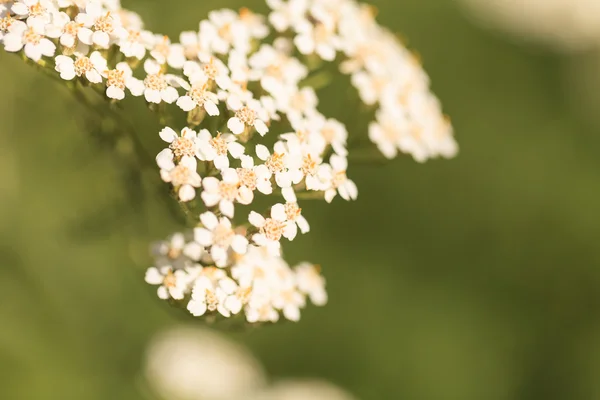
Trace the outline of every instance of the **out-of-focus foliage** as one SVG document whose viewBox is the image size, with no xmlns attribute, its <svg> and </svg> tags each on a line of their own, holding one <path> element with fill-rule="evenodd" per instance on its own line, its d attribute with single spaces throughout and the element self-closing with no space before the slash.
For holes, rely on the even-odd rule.
<svg viewBox="0 0 600 400">
<path fill-rule="evenodd" d="M 302 260 L 307 249 L 324 268 L 330 294 L 329 306 L 304 312 L 302 322 L 229 335 L 251 348 L 273 377 L 321 377 L 344 387 L 363 399 L 535 400 L 600 398 L 600 248 L 600 124 L 593 120 L 600 111 L 598 97 L 578 93 L 567 73 L 572 61 L 511 44 L 471 26 L 451 0 L 379 0 L 380 22 L 399 31 L 422 56 L 436 91 L 453 120 L 462 152 L 456 160 L 418 165 L 407 157 L 388 165 L 355 165 L 350 168 L 361 193 L 357 203 L 315 204 L 305 210 L 315 232 L 298 240 L 287 252 L 291 262 Z M 155 331 L 188 317 L 159 302 L 143 280 L 148 243 L 175 230 L 177 220 L 147 187 L 144 197 L 132 200 L 115 160 L 90 137 L 79 122 L 83 111 L 62 87 L 23 65 L 16 57 L 1 53 L 0 62 L 2 76 L 0 124 L 0 262 L 0 318 L 0 399 L 144 399 L 139 377 L 144 349 Z M 142 15 L 151 29 L 173 35 L 196 24 L 211 9 L 223 6 L 265 8 L 258 0 L 199 1 L 181 0 L 175 2 L 131 0 L 122 2 Z M 141 110 L 132 119 L 152 145 L 157 139 L 156 127 Z M 332 91 L 321 101 L 324 110 L 348 120 L 337 97 L 346 94 Z M 580 113 L 584 97 L 598 113 Z"/>
</svg>

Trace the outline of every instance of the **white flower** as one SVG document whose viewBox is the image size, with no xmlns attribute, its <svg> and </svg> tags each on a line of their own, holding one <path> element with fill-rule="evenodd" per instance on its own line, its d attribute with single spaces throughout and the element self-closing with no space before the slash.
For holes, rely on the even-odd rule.
<svg viewBox="0 0 600 400">
<path fill-rule="evenodd" d="M 102 75 L 107 69 L 107 60 L 98 52 L 96 51 L 91 54 L 89 58 L 85 56 L 76 56 L 75 60 L 69 56 L 60 55 L 55 58 L 55 70 L 59 72 L 62 79 L 71 80 L 76 77 L 84 77 L 91 83 L 102 83 Z"/>
<path fill-rule="evenodd" d="M 23 25 L 26 29 L 26 24 L 22 21 L 18 20 L 14 18 L 10 15 L 6 15 L 0 14 L 3 17 L 0 17 L 0 42 L 8 32 L 13 24 L 19 25 Z"/>
<path fill-rule="evenodd" d="M 228 317 L 232 314 L 225 306 L 225 301 L 228 295 L 228 293 L 223 289 L 219 283 L 229 278 L 224 278 L 218 281 L 219 282 L 216 286 L 211 280 L 201 275 L 195 282 L 192 291 L 192 296 L 187 306 L 188 311 L 195 316 L 201 316 L 208 312 L 218 311 L 221 315 Z M 224 284 L 227 289 L 228 282 Z"/>
<path fill-rule="evenodd" d="M 269 253 L 274 256 L 278 256 L 280 252 L 280 239 L 286 232 L 286 236 L 290 236 L 289 231 L 291 228 L 286 224 L 287 218 L 284 204 L 277 204 L 271 207 L 270 217 L 266 218 L 259 214 L 253 211 L 249 215 L 249 222 L 260 231 L 252 236 L 252 240 L 258 245 L 267 248 Z"/>
<path fill-rule="evenodd" d="M 222 176 L 221 181 L 214 177 L 206 177 L 203 181 L 203 186 L 204 190 L 201 195 L 204 202 L 207 207 L 214 207 L 218 205 L 220 211 L 226 216 L 233 219 L 234 211 L 234 201 L 240 200 L 238 186 L 239 188 L 239 178 L 235 169 L 227 168 L 220 172 Z"/>
<path fill-rule="evenodd" d="M 198 149 L 198 158 L 203 161 L 212 161 L 217 169 L 222 170 L 229 167 L 230 164 L 228 154 L 229 154 L 235 159 L 239 159 L 243 154 L 245 150 L 244 146 L 236 141 L 235 136 L 228 134 L 224 134 L 218 133 L 216 137 L 213 137 L 208 130 L 204 129 L 199 132 Z"/>
<path fill-rule="evenodd" d="M 267 166 L 263 164 L 256 166 L 255 167 L 253 157 L 246 155 L 241 155 L 241 168 L 236 169 L 239 179 L 239 191 L 240 203 L 245 204 L 249 204 L 253 201 L 255 189 L 262 193 L 268 195 L 272 193 L 271 177 L 272 175 Z"/>
<path fill-rule="evenodd" d="M 8 29 L 8 33 L 3 37 L 4 49 L 9 52 L 17 52 L 23 49 L 26 56 L 32 60 L 37 62 L 44 56 L 51 57 L 55 54 L 56 45 L 44 36 L 44 27 L 39 23 L 33 23 L 28 26 L 23 23 L 18 23 L 14 22 Z"/>
<path fill-rule="evenodd" d="M 118 38 L 118 45 L 121 52 L 127 57 L 134 57 L 141 61 L 144 58 L 148 47 L 151 47 L 154 42 L 154 36 L 150 31 L 144 30 L 129 29 L 122 32 L 122 36 Z"/>
<path fill-rule="evenodd" d="M 396 157 L 398 150 L 399 143 L 404 131 L 410 130 L 410 125 L 405 117 L 392 115 L 389 113 L 384 113 L 378 112 L 376 121 L 371 122 L 369 126 L 369 137 L 371 141 L 375 143 L 384 156 L 389 159 Z"/>
<path fill-rule="evenodd" d="M 319 132 L 325 141 L 326 144 L 331 145 L 332 149 L 337 155 L 345 157 L 348 153 L 346 148 L 348 133 L 344 124 L 335 119 L 331 118 L 326 120 L 323 118 L 322 124 L 320 127 Z"/>
<path fill-rule="evenodd" d="M 184 298 L 190 282 L 189 277 L 185 270 L 178 270 L 174 271 L 170 266 L 160 268 L 152 267 L 146 271 L 145 280 L 148 283 L 152 285 L 160 285 L 157 292 L 159 298 L 165 300 L 171 298 L 176 300 L 180 300 Z"/>
<path fill-rule="evenodd" d="M 349 179 L 346 174 L 347 165 L 347 159 L 344 157 L 336 155 L 332 155 L 330 159 L 329 165 L 322 165 L 327 168 L 330 180 L 330 186 L 325 193 L 325 198 L 327 202 L 331 202 L 338 192 L 344 200 L 355 200 L 358 195 L 358 191 L 354 182 Z"/>
<path fill-rule="evenodd" d="M 290 285 L 278 293 L 273 300 L 273 306 L 277 309 L 282 310 L 284 317 L 289 320 L 296 322 L 300 320 L 300 309 L 306 307 L 306 301 L 304 296 L 294 285 Z"/>
<path fill-rule="evenodd" d="M 265 122 L 262 118 L 266 119 L 265 112 L 259 101 L 252 99 L 247 101 L 245 105 L 239 99 L 231 98 L 228 101 L 228 105 L 235 113 L 234 117 L 229 119 L 227 125 L 231 132 L 237 135 L 244 133 L 245 131 L 254 128 L 263 137 L 269 130 Z"/>
<path fill-rule="evenodd" d="M 122 62 L 117 64 L 115 69 L 106 71 L 104 74 L 106 78 L 106 84 L 107 88 L 106 93 L 107 97 L 117 100 L 122 100 L 125 96 L 125 88 L 129 89 L 129 90 L 133 96 L 141 96 L 144 91 L 144 85 L 142 81 L 134 77 L 133 76 L 133 72 L 126 62 Z"/>
<path fill-rule="evenodd" d="M 281 0 L 267 0 L 267 5 L 273 10 L 269 16 L 269 21 L 277 31 L 282 32 L 301 24 L 308 22 L 306 18 L 306 14 L 308 10 L 309 4 L 309 0 L 291 0 L 287 1 Z"/>
<path fill-rule="evenodd" d="M 297 25 L 297 29 L 298 35 L 294 38 L 294 42 L 300 53 L 305 55 L 316 54 L 324 60 L 329 61 L 334 61 L 336 57 L 337 51 L 341 46 L 341 39 L 337 36 L 334 24 L 327 24 L 320 22 L 313 24 L 309 22 Z"/>
<path fill-rule="evenodd" d="M 106 12 L 99 3 L 90 2 L 86 6 L 85 11 L 78 14 L 74 20 L 79 23 L 84 25 L 78 32 L 78 36 L 79 40 L 86 44 L 91 45 L 93 44 L 101 48 L 108 49 L 113 39 L 117 37 L 123 36 L 123 28 L 119 25 L 119 21 L 114 19 L 110 12 Z"/>
<path fill-rule="evenodd" d="M 247 251 L 248 241 L 244 236 L 237 233 L 233 230 L 231 222 L 228 218 L 224 217 L 218 218 L 213 212 L 206 212 L 200 215 L 200 220 L 203 226 L 194 230 L 194 237 L 196 242 L 205 247 L 210 247 L 210 254 L 217 267 L 225 267 L 229 261 L 229 249 L 233 250 L 236 254 L 243 254 Z"/>
<path fill-rule="evenodd" d="M 194 199 L 196 195 L 195 188 L 200 187 L 202 180 L 196 169 L 197 166 L 194 158 L 183 158 L 177 165 L 163 158 L 163 159 L 157 161 L 161 163 L 160 168 L 161 179 L 166 182 L 171 183 L 177 192 L 179 198 L 183 203 Z"/>
<path fill-rule="evenodd" d="M 11 8 L 12 12 L 14 12 L 18 18 L 22 19 L 27 18 L 27 24 L 37 23 L 45 24 L 49 23 L 51 19 L 51 13 L 56 11 L 56 8 L 52 2 L 48 0 L 21 0 L 14 3 Z"/>
<path fill-rule="evenodd" d="M 197 242 L 193 241 L 186 243 L 185 235 L 181 233 L 177 233 L 172 235 L 169 239 L 155 243 L 152 247 L 152 252 L 155 259 L 155 266 L 160 267 L 170 266 L 176 269 L 181 269 L 191 267 L 193 263 L 199 261 L 203 253 L 203 249 Z"/>
<path fill-rule="evenodd" d="M 254 75 L 253 80 L 259 80 L 263 89 L 264 89 L 276 98 L 289 97 L 289 93 L 295 91 L 300 81 L 306 77 L 308 73 L 308 69 L 298 59 L 291 57 L 269 45 L 262 45 L 258 52 L 254 53 L 248 61 Z"/>
<path fill-rule="evenodd" d="M 320 269 L 319 267 L 309 263 L 302 263 L 294 268 L 298 289 L 303 293 L 309 296 L 312 303 L 318 306 L 323 306 L 327 303 L 328 299 L 327 293 L 325 289 L 325 279 L 320 273 Z"/>
<path fill-rule="evenodd" d="M 163 101 L 170 104 L 176 101 L 180 97 L 177 91 L 172 85 L 187 86 L 187 83 L 182 79 L 170 74 L 163 74 L 161 70 L 161 66 L 149 59 L 144 63 L 144 69 L 147 75 L 143 82 L 145 88 L 144 91 L 144 96 L 147 102 L 159 104 Z"/>
<path fill-rule="evenodd" d="M 304 117 L 309 117 L 314 116 L 317 112 L 318 99 L 314 90 L 310 87 L 305 87 L 296 91 L 288 97 L 282 98 L 276 98 L 279 102 L 279 107 L 287 116 L 290 121 L 294 123 L 300 120 Z"/>
<path fill-rule="evenodd" d="M 303 235 L 304 234 L 310 231 L 310 227 L 307 221 L 301 213 L 301 209 L 298 205 L 296 196 L 293 189 L 291 188 L 282 188 L 282 194 L 286 202 L 285 206 L 286 220 L 286 229 L 284 234 L 288 240 L 293 240 L 297 234 L 298 227 Z"/>
<path fill-rule="evenodd" d="M 189 159 L 188 162 L 193 165 L 197 164 L 195 160 L 198 148 L 198 144 L 197 133 L 193 130 L 186 127 L 181 130 L 181 135 L 178 135 L 171 127 L 166 127 L 160 131 L 159 135 L 164 142 L 169 143 L 169 147 L 161 151 L 156 157 L 158 166 L 166 166 L 167 168 L 176 160 L 180 161 L 184 159 Z"/>
<path fill-rule="evenodd" d="M 205 35 L 210 38 L 210 44 L 213 51 L 218 54 L 228 54 L 232 48 L 247 54 L 250 49 L 250 35 L 248 29 L 240 19 L 238 14 L 234 10 L 223 9 L 209 12 L 209 19 L 200 23 L 200 36 Z"/>
<path fill-rule="evenodd" d="M 188 77 L 190 82 L 194 83 L 199 81 L 202 82 L 207 79 L 212 82 L 216 83 L 218 87 L 224 90 L 228 90 L 231 85 L 231 81 L 228 68 L 222 61 L 212 56 L 202 56 L 202 54 L 200 59 L 201 63 L 194 61 L 189 61 L 184 63 L 183 70 L 184 75 Z"/>
<path fill-rule="evenodd" d="M 179 43 L 183 46 L 183 51 L 185 56 L 187 60 L 195 61 L 201 59 L 206 59 L 210 57 L 209 48 L 209 41 L 204 37 L 199 35 L 199 33 L 194 31 L 185 31 L 180 33 Z"/>
<path fill-rule="evenodd" d="M 265 162 L 265 165 L 271 173 L 271 174 L 275 176 L 275 180 L 278 186 L 283 188 L 299 183 L 302 178 L 302 175 L 294 174 L 288 170 L 288 156 L 284 144 L 280 142 L 275 143 L 273 155 L 270 153 L 266 146 L 262 145 L 263 144 L 256 145 L 256 151 L 257 157 Z"/>
<path fill-rule="evenodd" d="M 186 58 L 184 52 L 184 47 L 180 44 L 172 44 L 168 36 L 155 35 L 154 45 L 150 53 L 159 64 L 167 64 L 173 68 L 177 69 L 181 69 L 186 61 Z"/>
<path fill-rule="evenodd" d="M 46 25 L 46 36 L 53 38 L 58 38 L 61 45 L 69 49 L 74 48 L 79 44 L 78 40 L 78 36 L 81 29 L 89 30 L 83 27 L 83 24 L 71 20 L 71 18 L 64 12 L 53 13 L 51 23 Z M 89 47 L 84 43 L 79 45 L 78 50 L 85 50 L 81 52 L 86 55 Z"/>
<path fill-rule="evenodd" d="M 209 116 L 216 116 L 220 114 L 218 107 L 219 101 L 217 95 L 210 90 L 210 82 L 204 74 L 203 79 L 194 81 L 192 84 L 190 89 L 185 96 L 181 96 L 177 101 L 177 105 L 184 111 L 189 112 L 198 107 L 203 108 Z"/>
</svg>

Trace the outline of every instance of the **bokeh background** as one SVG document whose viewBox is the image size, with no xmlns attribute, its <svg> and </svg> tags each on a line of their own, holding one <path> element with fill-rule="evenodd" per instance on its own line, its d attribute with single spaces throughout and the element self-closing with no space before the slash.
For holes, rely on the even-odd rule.
<svg viewBox="0 0 600 400">
<path fill-rule="evenodd" d="M 452 117 L 462 151 L 457 159 L 419 165 L 407 157 L 385 165 L 354 165 L 349 172 L 360 188 L 356 203 L 310 204 L 303 208 L 314 230 L 285 248 L 291 262 L 307 259 L 323 264 L 331 299 L 327 308 L 307 308 L 300 322 L 227 335 L 252 350 L 272 377 L 320 377 L 343 387 L 363 400 L 503 400 L 600 399 L 600 56 L 591 48 L 563 55 L 476 25 L 453 0 L 374 0 L 381 22 L 402 34 L 421 55 L 446 112 Z M 120 164 L 87 135 L 78 120 L 85 110 L 69 97 L 66 90 L 6 53 L 0 53 L 0 288 L 0 399 L 146 399 L 140 377 L 145 346 L 157 331 L 189 319 L 157 300 L 154 291 L 143 282 L 148 243 L 177 229 L 177 222 L 161 202 L 148 194 L 134 199 L 123 183 Z M 227 6 L 266 9 L 260 0 L 181 0 L 175 1 L 123 0 L 123 5 L 140 13 L 150 29 L 175 36 L 182 30 L 193 30 L 210 9 Z M 156 151 L 156 128 L 140 113 L 131 117 Z M 345 119 L 340 96 L 330 92 L 322 100 L 323 109 Z"/>
</svg>

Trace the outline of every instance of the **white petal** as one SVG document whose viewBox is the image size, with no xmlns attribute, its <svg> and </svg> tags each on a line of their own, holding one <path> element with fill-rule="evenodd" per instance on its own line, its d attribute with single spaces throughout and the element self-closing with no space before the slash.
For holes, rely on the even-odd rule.
<svg viewBox="0 0 600 400">
<path fill-rule="evenodd" d="M 256 154 L 260 160 L 266 161 L 270 156 L 270 153 L 266 146 L 260 144 L 256 146 Z"/>
<path fill-rule="evenodd" d="M 190 313 L 195 316 L 201 316 L 205 314 L 207 310 L 207 307 L 206 302 L 200 301 L 192 300 L 188 303 L 187 308 Z"/>
<path fill-rule="evenodd" d="M 194 231 L 194 240 L 200 244 L 201 245 L 207 247 L 212 245 L 213 243 L 213 233 L 207 229 L 203 228 L 195 228 Z"/>
<path fill-rule="evenodd" d="M 98 45 L 100 47 L 105 49 L 109 47 L 110 39 L 108 33 L 100 31 L 95 31 L 92 36 L 92 40 L 94 44 Z"/>
<path fill-rule="evenodd" d="M 173 162 L 173 154 L 171 150 L 169 149 L 163 149 L 156 157 L 156 161 L 158 166 L 162 169 L 166 170 L 170 170 L 174 168 L 175 166 Z"/>
<path fill-rule="evenodd" d="M 125 96 L 125 92 L 121 89 L 115 86 L 109 86 L 106 91 L 106 95 L 110 98 L 118 100 L 122 100 Z"/>
<path fill-rule="evenodd" d="M 184 185 L 180 188 L 179 193 L 179 197 L 181 201 L 185 202 L 190 201 L 194 199 L 196 194 L 194 187 L 190 185 Z"/>
<path fill-rule="evenodd" d="M 245 254 L 247 249 L 248 244 L 248 240 L 244 237 L 240 235 L 236 235 L 233 239 L 231 245 L 231 247 L 236 253 L 241 254 Z"/>
<path fill-rule="evenodd" d="M 258 133 L 262 136 L 263 136 L 267 133 L 269 129 L 268 128 L 264 122 L 260 120 L 256 120 L 254 124 L 254 126 Z"/>
<path fill-rule="evenodd" d="M 223 214 L 224 215 L 230 218 L 233 218 L 234 214 L 234 206 L 232 202 L 227 200 L 221 200 L 219 209 Z"/>
<path fill-rule="evenodd" d="M 228 149 L 233 158 L 238 159 L 244 154 L 245 148 L 241 143 L 236 142 L 232 142 L 228 144 Z"/>
<path fill-rule="evenodd" d="M 282 222 L 287 220 L 287 216 L 285 210 L 285 206 L 279 203 L 272 206 L 271 211 L 271 218 L 272 218 L 278 221 L 282 221 Z"/>
<path fill-rule="evenodd" d="M 220 114 L 219 110 L 216 104 L 210 101 L 206 101 L 204 104 L 204 107 L 208 114 L 208 115 L 212 116 L 216 116 Z"/>
<path fill-rule="evenodd" d="M 176 104 L 184 111 L 188 112 L 192 110 L 197 107 L 197 104 L 193 101 L 191 97 L 187 96 L 183 96 L 178 99 Z"/>
<path fill-rule="evenodd" d="M 234 118 L 229 119 L 227 125 L 231 132 L 237 135 L 238 135 L 244 132 L 245 126 L 237 117 L 232 117 Z"/>
<path fill-rule="evenodd" d="M 206 212 L 200 215 L 200 220 L 203 225 L 209 230 L 213 230 L 219 225 L 219 221 L 215 214 L 211 212 Z"/>
<path fill-rule="evenodd" d="M 161 92 L 161 96 L 164 101 L 169 104 L 170 104 L 174 102 L 178 99 L 179 95 L 179 94 L 176 89 L 172 87 L 168 87 L 168 88 L 162 91 Z"/>
<path fill-rule="evenodd" d="M 310 227 L 307 221 L 304 217 L 304 216 L 301 215 L 296 218 L 296 222 L 298 225 L 302 234 L 308 233 L 310 231 Z"/>
<path fill-rule="evenodd" d="M 171 143 L 178 138 L 178 134 L 171 128 L 169 127 L 165 127 L 159 132 L 159 136 L 160 136 L 162 140 L 168 143 Z"/>
<path fill-rule="evenodd" d="M 249 215 L 248 219 L 251 224 L 256 227 L 260 228 L 264 225 L 266 221 L 264 217 L 256 212 L 252 211 Z"/>
<path fill-rule="evenodd" d="M 164 280 L 164 276 L 160 273 L 158 269 L 154 267 L 151 267 L 146 271 L 145 275 L 145 279 L 146 283 L 153 285 L 157 285 L 162 284 Z"/>
</svg>

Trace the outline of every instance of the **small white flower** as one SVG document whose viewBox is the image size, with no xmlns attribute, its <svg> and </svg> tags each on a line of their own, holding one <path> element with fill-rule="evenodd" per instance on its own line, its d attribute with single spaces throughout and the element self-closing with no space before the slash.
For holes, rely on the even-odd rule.
<svg viewBox="0 0 600 400">
<path fill-rule="evenodd" d="M 190 164 L 195 164 L 195 158 L 197 154 L 198 146 L 198 142 L 197 133 L 193 130 L 186 127 L 181 130 L 181 135 L 178 135 L 171 127 L 166 127 L 158 133 L 162 140 L 169 144 L 169 147 L 161 151 L 156 157 L 158 165 L 168 167 L 176 160 L 180 161 L 184 159 L 189 159 Z"/>
<path fill-rule="evenodd" d="M 226 216 L 233 219 L 234 213 L 234 202 L 239 200 L 239 178 L 235 169 L 227 168 L 221 171 L 222 181 L 214 177 L 206 177 L 203 181 L 203 188 L 204 190 L 201 195 L 204 202 L 207 207 L 214 207 L 218 205 L 220 211 Z"/>
<path fill-rule="evenodd" d="M 254 198 L 254 190 L 257 190 L 263 194 L 268 195 L 272 193 L 271 177 L 272 175 L 267 166 L 263 164 L 256 166 L 255 167 L 253 157 L 246 155 L 241 155 L 241 167 L 236 170 L 238 175 L 240 184 L 239 191 L 240 203 L 245 204 L 250 204 Z"/>
<path fill-rule="evenodd" d="M 196 281 L 193 286 L 191 299 L 187 306 L 188 311 L 195 316 L 201 316 L 208 312 L 218 311 L 223 316 L 228 317 L 231 315 L 230 311 L 226 308 L 224 303 L 227 297 L 227 293 L 221 288 L 219 284 L 215 285 L 211 280 L 204 276 L 200 276 Z"/>
<path fill-rule="evenodd" d="M 327 202 L 331 202 L 338 192 L 344 200 L 355 200 L 358 195 L 358 190 L 354 182 L 347 177 L 346 172 L 348 164 L 346 158 L 338 155 L 332 155 L 330 159 L 329 165 L 322 165 L 327 168 L 330 181 L 330 186 L 325 193 L 325 199 Z"/>
<path fill-rule="evenodd" d="M 248 241 L 244 236 L 237 233 L 233 230 L 231 222 L 228 218 L 224 217 L 218 218 L 213 212 L 206 212 L 200 215 L 200 221 L 204 227 L 194 229 L 194 237 L 196 242 L 205 247 L 210 247 L 210 254 L 216 266 L 221 267 L 225 267 L 229 261 L 229 249 L 233 250 L 236 254 L 243 254 L 247 251 Z"/>
<path fill-rule="evenodd" d="M 200 62 L 190 61 L 185 62 L 183 66 L 183 74 L 188 77 L 189 81 L 193 83 L 198 82 L 203 82 L 207 80 L 216 83 L 218 87 L 224 90 L 228 90 L 231 85 L 231 81 L 228 68 L 222 61 L 212 56 L 202 56 L 201 54 Z"/>
<path fill-rule="evenodd" d="M 277 309 L 282 310 L 284 317 L 290 321 L 297 322 L 300 320 L 300 309 L 306 306 L 305 296 L 293 285 L 290 285 L 276 295 L 273 300 L 273 306 Z"/>
<path fill-rule="evenodd" d="M 327 293 L 325 289 L 325 278 L 320 273 L 320 269 L 319 267 L 309 263 L 302 263 L 295 267 L 296 279 L 298 285 L 298 289 L 303 293 L 309 296 L 312 303 L 318 306 L 323 306 L 327 303 L 328 299 Z"/>
<path fill-rule="evenodd" d="M 210 57 L 209 48 L 209 41 L 202 36 L 200 36 L 198 32 L 194 31 L 185 31 L 180 33 L 179 43 L 183 46 L 183 51 L 185 56 L 187 60 L 194 61 L 201 59 L 206 59 Z"/>
<path fill-rule="evenodd" d="M 177 166 L 173 162 L 169 162 L 164 158 L 156 161 L 161 162 L 160 169 L 161 178 L 166 182 L 171 183 L 177 192 L 179 199 L 183 202 L 191 201 L 195 198 L 196 194 L 195 188 L 200 187 L 202 180 L 196 169 L 197 165 L 195 159 L 191 158 L 183 158 Z"/>
<path fill-rule="evenodd" d="M 267 5 L 273 10 L 268 17 L 270 22 L 278 32 L 282 32 L 301 24 L 308 22 L 306 16 L 309 6 L 309 0 L 291 0 L 287 1 L 281 0 L 267 0 Z"/>
<path fill-rule="evenodd" d="M 184 298 L 190 282 L 189 277 L 185 270 L 178 270 L 174 271 L 170 266 L 160 268 L 152 267 L 146 271 L 145 280 L 148 283 L 152 285 L 159 285 L 157 292 L 159 298 L 165 300 L 171 298 L 176 300 L 180 300 Z"/>
<path fill-rule="evenodd" d="M 164 101 L 166 103 L 170 104 L 174 102 L 179 98 L 179 94 L 173 85 L 182 86 L 188 86 L 183 79 L 179 78 L 174 75 L 168 74 L 163 74 L 161 70 L 161 66 L 149 59 L 144 64 L 144 69 L 147 75 L 143 82 L 145 88 L 144 91 L 144 98 L 150 103 L 154 103 L 158 104 Z"/>
<path fill-rule="evenodd" d="M 111 70 L 105 71 L 106 83 L 107 88 L 106 93 L 107 97 L 117 100 L 122 100 L 125 96 L 125 88 L 129 89 L 129 90 L 133 96 L 141 96 L 144 91 L 144 85 L 142 81 L 134 77 L 133 76 L 133 72 L 126 62 L 122 62 L 117 64 L 115 69 Z"/>
<path fill-rule="evenodd" d="M 270 217 L 266 218 L 259 214 L 253 211 L 249 215 L 249 222 L 260 231 L 252 236 L 252 240 L 258 245 L 267 248 L 269 253 L 274 256 L 278 256 L 280 252 L 280 239 L 285 234 L 289 235 L 290 226 L 286 224 L 287 217 L 284 204 L 277 204 L 271 207 Z"/>
<path fill-rule="evenodd" d="M 170 266 L 176 269 L 182 269 L 191 267 L 193 263 L 199 261 L 203 253 L 202 247 L 194 241 L 187 243 L 184 234 L 180 233 L 177 233 L 172 235 L 169 239 L 155 243 L 152 247 L 152 253 L 155 259 L 155 266 L 160 267 Z"/>
<path fill-rule="evenodd" d="M 96 51 L 91 54 L 89 58 L 85 56 L 76 56 L 75 60 L 69 56 L 60 55 L 55 58 L 55 70 L 60 73 L 61 78 L 67 80 L 71 80 L 76 77 L 84 77 L 91 83 L 102 83 L 102 75 L 107 69 L 107 60 L 98 52 Z"/>
<path fill-rule="evenodd" d="M 134 57 L 141 61 L 145 57 L 148 47 L 151 47 L 154 42 L 154 36 L 150 31 L 144 30 L 129 29 L 127 30 L 123 30 L 122 35 L 118 39 L 117 43 L 121 52 L 127 57 Z"/>
<path fill-rule="evenodd" d="M 299 183 L 303 176 L 291 173 L 288 168 L 288 161 L 289 161 L 285 146 L 282 142 L 277 142 L 274 147 L 274 151 L 271 155 L 267 147 L 261 144 L 256 145 L 256 151 L 257 157 L 265 162 L 265 166 L 267 167 L 271 174 L 275 176 L 275 181 L 280 188 L 289 187 L 293 184 Z"/>
<path fill-rule="evenodd" d="M 38 23 L 34 23 L 29 26 L 23 23 L 18 23 L 14 22 L 8 29 L 8 33 L 3 37 L 4 49 L 9 52 L 17 52 L 23 49 L 26 56 L 32 60 L 37 62 L 44 56 L 51 57 L 55 54 L 56 45 L 44 36 L 44 27 Z"/>
<path fill-rule="evenodd" d="M 217 169 L 222 170 L 229 167 L 230 163 L 228 155 L 229 154 L 235 159 L 239 159 L 243 154 L 245 150 L 244 146 L 236 141 L 235 135 L 218 133 L 216 137 L 213 137 L 208 130 L 204 129 L 199 132 L 198 149 L 198 158 L 203 161 L 212 161 Z"/>
<path fill-rule="evenodd" d="M 209 116 L 216 116 L 220 114 L 218 107 L 219 100 L 217 95 L 210 91 L 210 81 L 204 76 L 202 77 L 206 79 L 197 80 L 193 82 L 190 89 L 186 95 L 180 97 L 177 101 L 177 105 L 184 111 L 189 112 L 198 107 L 203 108 Z"/>
<path fill-rule="evenodd" d="M 307 221 L 301 213 L 301 209 L 298 205 L 296 196 L 292 188 L 282 188 L 282 194 L 286 202 L 285 206 L 286 218 L 286 229 L 284 232 L 285 237 L 289 240 L 293 240 L 297 234 L 298 227 L 303 235 L 304 234 L 310 231 L 310 227 Z"/>
<path fill-rule="evenodd" d="M 123 29 L 119 24 L 119 21 L 114 19 L 110 12 L 106 12 L 99 3 L 90 2 L 86 5 L 85 12 L 80 12 L 74 20 L 84 26 L 78 30 L 78 37 L 81 42 L 90 45 L 95 45 L 101 48 L 107 49 L 115 38 L 124 36 Z"/>
<path fill-rule="evenodd" d="M 61 45 L 69 49 L 74 48 L 79 44 L 78 50 L 86 50 L 81 53 L 86 55 L 89 48 L 87 44 L 79 43 L 78 38 L 79 33 L 81 29 L 85 29 L 82 24 L 72 20 L 65 12 L 53 13 L 51 24 L 46 24 L 46 36 L 53 38 L 58 38 Z"/>
<path fill-rule="evenodd" d="M 15 13 L 18 18 L 22 19 L 27 18 L 27 24 L 35 23 L 48 24 L 51 20 L 51 13 L 56 11 L 56 8 L 52 2 L 48 0 L 20 0 L 13 3 L 11 9 L 13 13 Z"/>
<path fill-rule="evenodd" d="M 159 64 L 167 64 L 173 68 L 177 69 L 181 69 L 186 61 L 184 50 L 184 47 L 180 44 L 172 44 L 168 36 L 155 35 L 154 45 L 150 53 Z"/>
<path fill-rule="evenodd" d="M 228 106 L 235 111 L 235 115 L 228 120 L 227 126 L 234 134 L 238 135 L 243 133 L 247 130 L 251 130 L 253 127 L 263 137 L 269 130 L 265 122 L 261 117 L 266 120 L 265 110 L 264 110 L 259 101 L 252 99 L 243 104 L 243 102 L 237 99 L 230 98 L 228 101 Z"/>
<path fill-rule="evenodd" d="M 0 14 L 1 15 L 0 20 L 0 40 L 2 40 L 7 33 L 8 33 L 10 29 L 14 24 L 18 25 L 22 25 L 26 28 L 26 24 L 22 21 L 18 20 L 14 18 L 9 14 L 5 15 L 4 14 Z"/>
<path fill-rule="evenodd" d="M 309 23 L 303 23 L 297 26 L 298 35 L 294 38 L 294 42 L 300 53 L 305 55 L 316 54 L 324 60 L 329 61 L 334 61 L 338 50 L 341 46 L 341 41 L 337 34 L 333 25 L 319 22 L 315 24 Z"/>
</svg>

